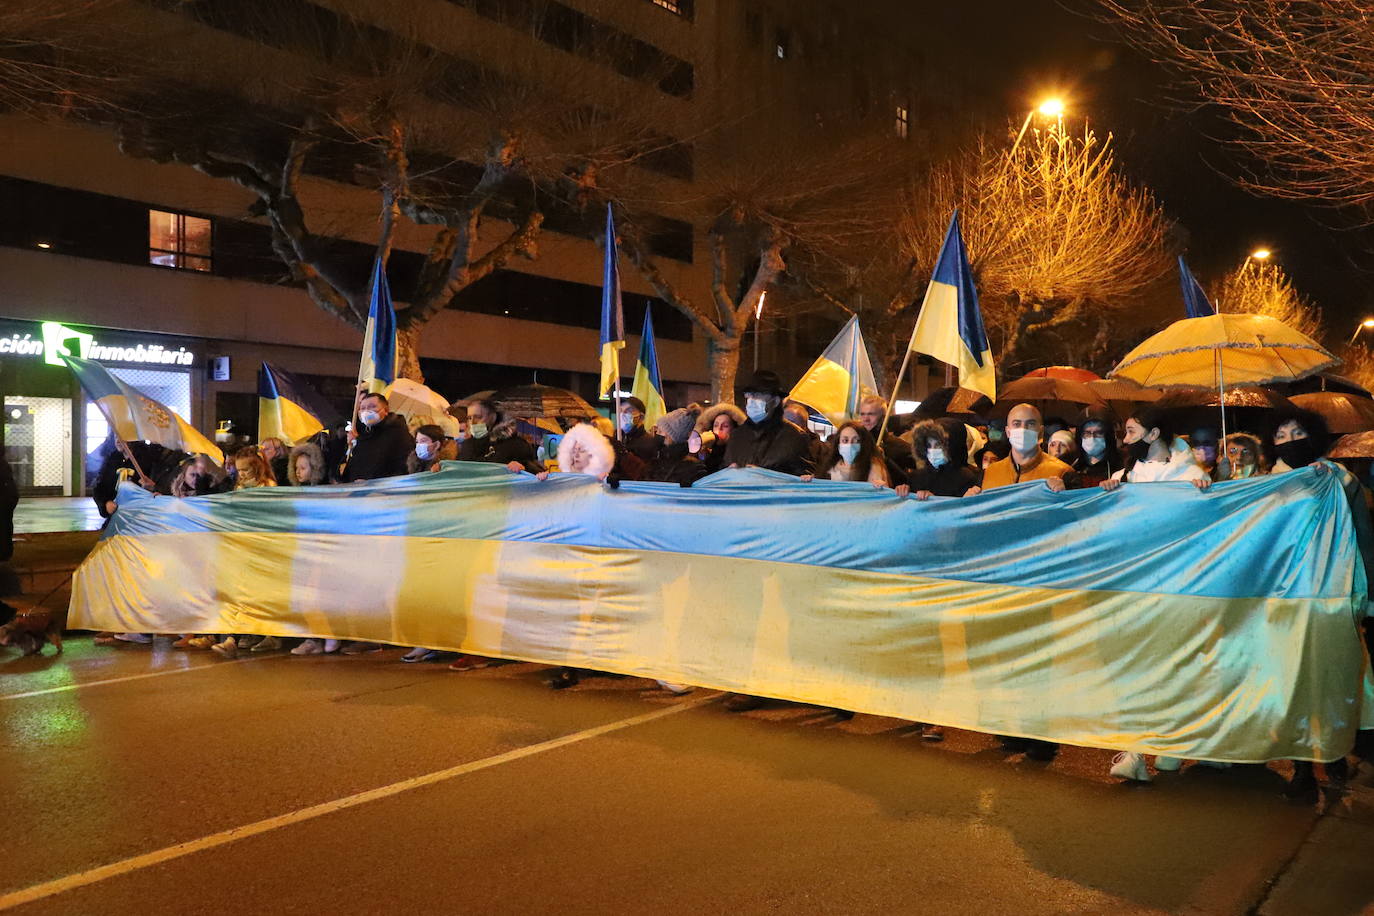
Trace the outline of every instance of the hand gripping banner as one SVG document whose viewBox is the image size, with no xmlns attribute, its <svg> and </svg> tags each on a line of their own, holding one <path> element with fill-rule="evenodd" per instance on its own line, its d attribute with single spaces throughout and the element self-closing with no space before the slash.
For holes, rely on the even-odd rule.
<svg viewBox="0 0 1374 916">
<path fill-rule="evenodd" d="M 1324 467 L 1214 485 L 1208 492 L 1170 482 L 1053 494 L 1037 482 L 964 499 L 903 500 L 863 483 L 804 482 L 762 470 L 725 471 L 688 488 L 629 482 L 614 490 L 590 477 L 557 473 L 545 481 L 490 465 L 446 463 L 442 471 L 351 486 L 257 489 L 190 499 L 155 497 L 125 485 L 112 523 L 75 578 L 69 625 L 118 631 L 264 634 L 359 639 L 644 676 L 999 734 L 1210 760 L 1331 759 L 1349 750 L 1362 719 L 1374 726 L 1368 666 L 1359 633 L 1367 583 L 1340 471 Z"/>
</svg>

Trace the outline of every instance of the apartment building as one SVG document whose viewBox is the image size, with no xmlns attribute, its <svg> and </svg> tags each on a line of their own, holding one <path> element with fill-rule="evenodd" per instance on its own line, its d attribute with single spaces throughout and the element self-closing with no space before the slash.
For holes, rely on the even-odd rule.
<svg viewBox="0 0 1374 916">
<path fill-rule="evenodd" d="M 360 334 L 315 306 L 274 255 L 268 229 L 243 188 L 183 165 L 122 154 L 115 134 L 95 124 L 0 114 L 0 390 L 4 399 L 3 445 L 25 494 L 82 494 L 89 474 L 88 458 L 107 436 L 105 424 L 54 355 L 58 346 L 75 344 L 130 383 L 174 408 L 207 432 L 227 422 L 249 432 L 255 427 L 257 377 L 263 360 L 305 376 L 328 396 L 346 400 L 357 368 Z M 326 23 L 346 12 L 384 30 L 399 8 L 423 9 L 434 18 L 424 40 L 455 60 L 500 67 L 490 50 L 516 42 L 565 79 L 569 61 L 584 57 L 588 76 L 642 94 L 668 144 L 642 168 L 665 188 L 664 201 L 687 196 L 727 159 L 741 135 L 692 133 L 716 111 L 748 111 L 755 125 L 814 125 L 843 112 L 887 126 L 895 141 L 924 148 L 932 119 L 957 116 L 967 108 L 948 63 L 926 59 L 927 36 L 906 35 L 900 23 L 905 3 L 845 4 L 823 0 L 411 0 L 402 3 L 272 0 L 274 10 L 290 3 Z M 465 290 L 424 331 L 420 352 L 426 382 L 449 398 L 534 380 L 593 394 L 597 369 L 601 249 L 574 221 L 547 220 L 535 260 L 518 259 Z M 687 318 L 654 297 L 652 289 L 628 263 L 622 269 L 629 340 L 623 370 L 629 376 L 643 314 L 651 308 L 668 400 L 680 403 L 709 396 L 705 342 Z M 314 219 L 363 270 L 371 261 L 377 233 L 377 196 L 339 176 L 312 173 L 305 181 Z M 204 42 L 207 74 L 248 64 L 236 26 L 265 0 L 147 2 L 147 16 L 177 23 L 190 40 Z M 766 315 L 757 343 L 764 361 L 795 373 L 813 358 L 845 316 L 810 314 L 800 319 Z M 711 278 L 700 227 L 677 218 L 666 203 L 653 241 L 659 262 L 679 287 L 708 298 Z M 405 278 L 418 271 L 429 236 L 408 224 L 398 234 L 391 265 L 397 300 L 405 300 Z M 588 58 L 586 36 L 612 33 L 625 51 L 616 59 Z"/>
</svg>

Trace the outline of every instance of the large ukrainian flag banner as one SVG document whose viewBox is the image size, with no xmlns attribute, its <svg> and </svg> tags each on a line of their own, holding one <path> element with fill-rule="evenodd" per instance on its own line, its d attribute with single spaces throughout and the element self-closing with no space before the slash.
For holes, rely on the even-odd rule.
<svg viewBox="0 0 1374 916">
<path fill-rule="evenodd" d="M 912 352 L 924 353 L 955 367 L 959 373 L 959 386 L 984 393 L 991 400 L 996 400 L 996 374 L 979 306 L 978 298 L 956 211 L 951 218 L 909 347 Z"/>
<path fill-rule="evenodd" d="M 789 398 L 800 402 L 823 414 L 837 425 L 845 418 L 857 415 L 859 402 L 863 397 L 877 394 L 877 387 L 868 353 L 859 328 L 858 317 L 854 315 L 808 370 L 790 393 Z"/>
<path fill-rule="evenodd" d="M 624 482 L 615 491 L 584 475 L 554 474 L 546 481 L 481 464 L 454 462 L 439 471 L 356 486 L 258 489 L 187 499 L 154 497 L 126 484 L 102 540 L 75 575 L 69 625 L 113 631 L 247 633 L 360 639 L 624 673 L 1006 735 L 1211 760 L 1332 759 L 1350 749 L 1360 721 L 1374 725 L 1360 626 L 1367 586 L 1340 471 L 1310 468 L 1197 490 L 1184 482 L 1053 493 L 1035 482 L 961 499 L 903 500 L 863 483 L 798 480 L 763 470 L 727 470 L 693 485 Z"/>
<path fill-rule="evenodd" d="M 142 394 L 113 375 L 97 362 L 63 354 L 61 358 L 72 371 L 86 394 L 99 408 L 117 437 L 125 442 L 148 441 L 170 449 L 209 456 L 217 463 L 223 464 L 223 451 L 167 406 Z"/>
</svg>

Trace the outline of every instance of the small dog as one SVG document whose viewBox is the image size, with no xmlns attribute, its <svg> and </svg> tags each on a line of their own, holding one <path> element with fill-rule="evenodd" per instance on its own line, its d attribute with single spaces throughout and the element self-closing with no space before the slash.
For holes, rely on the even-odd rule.
<svg viewBox="0 0 1374 916">
<path fill-rule="evenodd" d="M 61 654 L 63 650 L 62 636 L 63 624 L 61 617 L 41 608 L 18 609 L 14 619 L 0 627 L 0 647 L 16 646 L 20 648 L 25 656 L 40 654 L 44 645 L 50 642 L 56 649 L 56 654 Z"/>
</svg>

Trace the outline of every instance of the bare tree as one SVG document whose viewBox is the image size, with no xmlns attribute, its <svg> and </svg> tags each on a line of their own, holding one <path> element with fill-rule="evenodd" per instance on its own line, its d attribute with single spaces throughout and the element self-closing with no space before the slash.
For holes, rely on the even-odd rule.
<svg viewBox="0 0 1374 916">
<path fill-rule="evenodd" d="M 1374 1 L 1359 0 L 1093 0 L 1130 43 L 1179 72 L 1236 129 L 1228 132 L 1227 141 L 1265 167 L 1240 179 L 1244 186 L 1273 195 L 1365 208 L 1374 202 L 1374 29 Z"/>
<path fill-rule="evenodd" d="M 1369 390 L 1374 391 L 1374 351 L 1362 344 L 1349 344 L 1341 352 L 1342 364 L 1339 373 Z"/>
<path fill-rule="evenodd" d="M 941 165 L 908 192 L 900 227 L 905 252 L 922 263 L 933 264 L 952 212 L 958 208 L 987 328 L 1002 372 L 1011 373 L 1033 361 L 1036 336 L 1078 325 L 1089 328 L 1092 340 L 1088 350 L 1105 350 L 1111 340 L 1113 320 L 1137 303 L 1140 295 L 1169 269 L 1170 225 L 1150 193 L 1128 182 L 1116 169 L 1108 137 L 1104 142 L 1088 129 L 1072 135 L 1060 124 L 1031 132 L 1010 151 L 985 139 Z"/>
<path fill-rule="evenodd" d="M 622 189 L 617 198 L 628 215 L 621 226 L 621 248 L 663 300 L 686 315 L 706 337 L 713 399 L 732 398 L 742 344 L 766 292 L 780 282 L 791 264 L 841 266 L 842 253 L 861 239 L 873 239 L 880 227 L 891 224 L 890 200 L 885 202 L 883 173 L 899 166 L 900 158 L 885 139 L 855 131 L 819 131 L 804 144 L 792 137 L 772 136 L 754 127 L 746 141 L 724 143 L 732 153 L 697 185 L 698 196 L 671 204 L 671 209 L 692 216 L 692 222 L 704 232 L 711 271 L 709 294 L 705 299 L 669 279 L 648 249 L 635 212 L 646 200 Z M 722 128 L 717 139 L 730 133 Z"/>
<path fill-rule="evenodd" d="M 640 84 L 614 77 L 599 84 L 592 77 L 598 55 L 624 56 L 614 39 L 598 34 L 580 57 L 548 57 L 524 29 L 543 29 L 537 17 L 501 33 L 507 46 L 492 49 L 500 67 L 459 59 L 425 41 L 442 27 L 425 13 L 394 12 L 385 30 L 372 24 L 366 4 L 341 2 L 333 14 L 290 2 L 241 8 L 233 12 L 234 31 L 255 41 L 264 73 L 216 56 L 215 33 L 195 34 L 192 8 L 179 20 L 192 39 L 161 44 L 171 50 L 159 58 L 159 74 L 120 82 L 91 115 L 116 129 L 125 154 L 189 165 L 208 175 L 236 183 L 256 195 L 255 211 L 270 225 L 274 252 L 319 308 L 361 331 L 368 313 L 370 264 L 353 263 L 320 227 L 327 217 L 310 212 L 308 182 L 321 177 L 375 194 L 379 211 L 376 256 L 387 263 L 404 219 L 431 233 L 416 288 L 397 296 L 408 304 L 397 308 L 399 372 L 421 380 L 418 351 L 421 330 L 462 291 L 518 257 L 535 258 L 539 233 L 550 207 L 573 207 L 599 182 L 661 149 L 668 141 L 650 130 L 653 66 L 642 67 Z M 107 14 L 120 0 L 104 0 Z"/>
<path fill-rule="evenodd" d="M 1324 334 L 1319 311 L 1311 301 L 1298 292 L 1285 272 L 1275 263 L 1258 263 L 1248 258 L 1242 265 L 1228 274 L 1210 290 L 1210 297 L 1220 311 L 1268 315 L 1312 338 L 1318 339 Z"/>
</svg>

